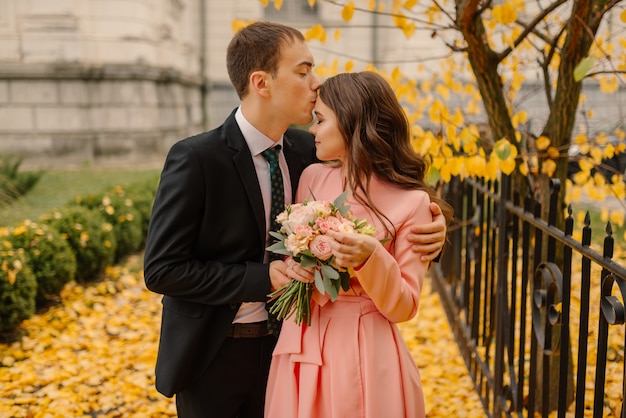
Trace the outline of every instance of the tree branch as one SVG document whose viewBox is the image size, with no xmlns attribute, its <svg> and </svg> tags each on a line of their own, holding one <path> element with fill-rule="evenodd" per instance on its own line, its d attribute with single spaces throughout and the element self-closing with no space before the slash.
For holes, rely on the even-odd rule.
<svg viewBox="0 0 626 418">
<path fill-rule="evenodd" d="M 427 25 L 433 28 L 446 29 L 456 29 L 453 27 L 443 25 L 435 24 L 431 22 L 402 14 L 397 13 L 374 11 L 366 8 L 354 6 L 354 10 L 372 14 L 375 14 L 383 16 L 395 17 L 400 18 L 404 18 L 420 24 Z M 317 0 L 322 1 L 341 7 L 345 6 L 345 5 L 335 0 Z"/>
<path fill-rule="evenodd" d="M 514 49 L 516 47 L 523 42 L 526 37 L 533 32 L 537 25 L 543 21 L 548 15 L 563 4 L 569 0 L 557 0 L 544 10 L 536 16 L 530 23 L 526 24 L 518 20 L 516 23 L 525 28 L 523 32 L 517 37 L 513 43 L 513 46 L 509 46 L 505 49 L 496 55 L 497 57 L 497 61 L 500 62 L 508 56 Z"/>
</svg>

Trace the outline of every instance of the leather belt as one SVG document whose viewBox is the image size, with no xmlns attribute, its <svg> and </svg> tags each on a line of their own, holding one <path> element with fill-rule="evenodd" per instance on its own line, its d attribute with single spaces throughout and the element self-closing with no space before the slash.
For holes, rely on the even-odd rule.
<svg viewBox="0 0 626 418">
<path fill-rule="evenodd" d="M 248 323 L 233 323 L 226 336 L 232 338 L 257 338 L 267 336 L 273 333 L 267 328 L 267 321 L 260 321 L 262 322 Z"/>
</svg>

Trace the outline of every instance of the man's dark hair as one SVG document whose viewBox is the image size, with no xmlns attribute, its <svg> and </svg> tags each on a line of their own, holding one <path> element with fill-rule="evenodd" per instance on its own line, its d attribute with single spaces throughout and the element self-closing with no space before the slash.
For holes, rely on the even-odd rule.
<svg viewBox="0 0 626 418">
<path fill-rule="evenodd" d="M 275 77 L 278 67 L 282 47 L 292 44 L 297 41 L 304 41 L 304 37 L 301 32 L 294 28 L 281 24 L 269 22 L 255 22 L 240 30 L 229 43 L 227 51 L 227 68 L 230 79 L 240 99 L 246 96 L 248 92 L 248 83 L 250 75 L 255 71 L 266 71 Z"/>
</svg>

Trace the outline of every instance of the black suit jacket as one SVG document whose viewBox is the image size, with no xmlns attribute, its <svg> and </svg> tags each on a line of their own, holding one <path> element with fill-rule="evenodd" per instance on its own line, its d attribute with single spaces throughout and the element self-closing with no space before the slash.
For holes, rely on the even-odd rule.
<svg viewBox="0 0 626 418">
<path fill-rule="evenodd" d="M 234 116 L 234 111 L 219 128 L 182 140 L 173 145 L 166 158 L 154 204 L 147 239 L 144 264 L 145 283 L 150 290 L 164 295 L 162 323 L 156 370 L 156 386 L 158 391 L 169 397 L 180 391 L 206 369 L 216 354 L 242 302 L 265 302 L 270 291 L 269 268 L 263 261 L 266 239 L 264 206 L 252 157 Z M 315 160 L 315 148 L 312 136 L 301 130 L 289 129 L 284 136 L 284 154 L 287 161 L 294 195 L 302 170 Z"/>
</svg>

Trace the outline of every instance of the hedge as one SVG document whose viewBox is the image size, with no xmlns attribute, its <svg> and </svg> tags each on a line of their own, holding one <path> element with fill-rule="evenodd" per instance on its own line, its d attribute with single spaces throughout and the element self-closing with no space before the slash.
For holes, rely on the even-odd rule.
<svg viewBox="0 0 626 418">
<path fill-rule="evenodd" d="M 25 220 L 14 226 L 0 229 L 0 333 L 12 332 L 24 320 L 33 315 L 37 306 L 48 300 L 57 298 L 64 286 L 70 281 L 87 282 L 97 280 L 104 272 L 107 267 L 125 256 L 143 249 L 158 178 L 153 181 L 140 182 L 126 187 L 118 186 L 102 193 L 76 198 L 62 207 L 40 217 L 38 221 Z"/>
</svg>

